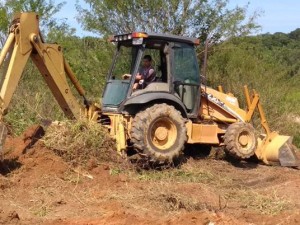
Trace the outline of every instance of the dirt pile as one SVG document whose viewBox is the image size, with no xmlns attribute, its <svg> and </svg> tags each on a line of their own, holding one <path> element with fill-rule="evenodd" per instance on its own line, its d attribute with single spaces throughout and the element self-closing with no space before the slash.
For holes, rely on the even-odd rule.
<svg viewBox="0 0 300 225">
<path fill-rule="evenodd" d="M 2 224 L 18 224 L 20 221 L 19 215 L 14 211 L 8 212 L 7 213 L 2 210 L 0 212 L 0 220 Z"/>
<path fill-rule="evenodd" d="M 195 160 L 191 158 L 180 168 L 161 171 L 149 170 L 135 171 L 129 164 L 102 160 L 91 166 L 84 166 L 70 162 L 56 151 L 46 148 L 43 141 L 38 141 L 27 145 L 32 138 L 26 138 L 22 136 L 18 138 L 9 138 L 5 147 L 5 153 L 0 166 L 0 224 L 228 224 L 300 224 L 300 201 L 298 194 L 300 183 L 300 176 L 298 170 L 276 167 L 270 167 L 254 164 L 244 163 L 233 165 L 226 161 L 209 159 Z"/>
</svg>

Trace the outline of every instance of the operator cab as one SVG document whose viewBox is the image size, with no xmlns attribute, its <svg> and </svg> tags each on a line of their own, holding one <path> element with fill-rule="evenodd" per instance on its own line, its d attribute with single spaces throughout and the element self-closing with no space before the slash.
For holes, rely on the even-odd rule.
<svg viewBox="0 0 300 225">
<path fill-rule="evenodd" d="M 138 106 L 154 102 L 166 102 L 182 108 L 181 111 L 190 117 L 197 116 L 200 100 L 200 75 L 199 68 L 195 51 L 195 45 L 200 44 L 198 39 L 182 37 L 173 35 L 166 35 L 151 33 L 134 32 L 129 34 L 117 35 L 110 38 L 110 41 L 116 44 L 116 50 L 110 70 L 108 75 L 105 89 L 103 93 L 102 108 L 104 112 L 123 112 L 127 110 L 132 106 Z M 152 67 L 155 71 L 156 76 L 145 88 L 134 90 L 134 85 L 137 81 L 136 77 L 142 65 L 142 60 L 145 55 L 150 55 L 152 58 Z M 128 74 L 128 79 L 124 79 L 124 74 Z"/>
</svg>

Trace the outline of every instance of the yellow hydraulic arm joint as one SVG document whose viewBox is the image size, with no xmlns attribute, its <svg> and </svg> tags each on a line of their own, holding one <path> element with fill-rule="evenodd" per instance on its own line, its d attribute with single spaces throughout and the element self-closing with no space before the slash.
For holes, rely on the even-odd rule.
<svg viewBox="0 0 300 225">
<path fill-rule="evenodd" d="M 5 44 L 2 49 L 0 55 L 0 67 L 3 66 L 4 62 L 8 65 L 5 69 L 1 77 L 0 86 L 0 151 L 4 142 L 7 132 L 5 125 L 1 123 L 9 105 L 13 95 L 20 80 L 22 73 L 29 58 L 31 58 L 33 62 L 37 67 L 58 103 L 68 118 L 73 119 L 77 119 L 88 116 L 88 115 L 95 120 L 97 119 L 97 113 L 94 105 L 90 107 L 88 102 L 85 97 L 85 92 L 72 71 L 69 65 L 64 58 L 61 47 L 57 44 L 49 44 L 44 42 L 39 29 L 39 16 L 35 13 L 19 13 L 14 16 L 12 24 L 9 30 L 9 34 Z M 85 107 L 79 103 L 72 93 L 67 80 L 67 76 L 77 91 L 83 98 Z"/>
<path fill-rule="evenodd" d="M 247 106 L 248 108 L 248 113 L 247 111 L 245 122 L 250 122 L 253 116 L 255 110 L 257 107 L 259 114 L 260 118 L 262 127 L 263 127 L 268 137 L 269 135 L 270 137 L 271 131 L 266 118 L 265 115 L 263 108 L 260 102 L 259 95 L 254 89 L 253 92 L 253 96 L 251 99 L 248 88 L 247 86 L 244 86 L 244 92 L 246 99 Z"/>
<path fill-rule="evenodd" d="M 85 107 L 78 103 L 76 99 L 72 93 L 67 81 L 67 76 L 79 94 L 83 97 L 86 108 L 88 107 L 88 103 L 85 97 L 85 92 L 72 71 L 65 59 L 64 59 L 61 46 L 54 44 L 49 44 L 44 42 L 39 29 L 39 17 L 34 13 L 21 13 L 15 15 L 8 38 L 0 54 L 0 67 L 4 61 L 8 61 L 8 69 L 2 77 L 1 88 L 0 90 L 1 116 L 5 113 L 20 79 L 22 73 L 27 62 L 30 57 L 39 70 L 40 72 L 66 116 L 72 119 L 75 118 L 79 118 L 85 113 Z"/>
</svg>

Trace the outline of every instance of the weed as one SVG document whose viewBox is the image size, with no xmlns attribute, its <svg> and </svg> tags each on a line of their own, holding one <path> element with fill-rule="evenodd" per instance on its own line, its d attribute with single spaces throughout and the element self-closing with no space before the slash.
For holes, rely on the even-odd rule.
<svg viewBox="0 0 300 225">
<path fill-rule="evenodd" d="M 283 211 L 284 210 L 288 209 L 291 205 L 291 203 L 287 200 L 283 198 L 278 196 L 275 190 L 269 194 L 265 195 L 254 191 L 251 189 L 242 189 L 240 190 L 235 190 L 229 194 L 228 193 L 227 198 L 230 198 L 240 202 L 242 207 L 245 208 L 249 208 L 259 212 L 263 214 L 272 215 L 276 215 Z"/>
<path fill-rule="evenodd" d="M 186 171 L 179 169 L 178 170 L 174 169 L 173 170 L 159 171 L 152 170 L 148 171 L 140 171 L 140 172 L 137 177 L 139 180 L 146 181 L 158 181 L 162 180 L 168 182 L 172 182 L 170 181 L 177 182 L 206 182 L 213 178 L 212 174 L 201 171 L 197 172 L 192 172 Z"/>
<path fill-rule="evenodd" d="M 196 168 L 189 167 L 191 168 L 189 168 L 185 167 L 187 168 L 177 169 L 173 169 L 162 171 L 148 170 L 150 171 L 141 171 L 137 174 L 136 178 L 139 180 L 144 181 L 162 181 L 166 182 L 189 183 L 198 183 L 209 184 L 218 186 L 227 184 L 231 180 L 228 178 L 223 176 L 223 177 L 219 176 L 216 174 L 214 174 L 207 170 Z"/>
<path fill-rule="evenodd" d="M 109 173 L 111 175 L 117 175 L 121 173 L 122 173 L 122 169 L 118 167 L 112 167 L 114 168 L 110 168 Z"/>
<path fill-rule="evenodd" d="M 205 210 L 207 209 L 212 211 L 213 207 L 208 205 L 204 202 L 201 202 L 196 199 L 187 198 L 186 196 L 182 196 L 178 194 L 172 193 L 168 193 L 166 194 L 161 194 L 157 196 L 157 201 L 161 202 L 162 205 L 166 211 L 178 211 L 183 209 L 187 211 L 196 211 Z"/>
<path fill-rule="evenodd" d="M 49 207 L 48 207 L 45 205 L 44 205 L 40 207 L 33 212 L 34 215 L 41 217 L 45 217 L 50 211 Z"/>
<path fill-rule="evenodd" d="M 29 209 L 33 214 L 39 217 L 44 217 L 48 215 L 52 209 L 51 208 L 48 203 L 43 200 L 41 202 Z"/>
<path fill-rule="evenodd" d="M 113 157 L 116 157 L 116 153 L 113 149 L 115 145 L 114 141 L 108 136 L 107 130 L 100 125 L 96 123 L 83 120 L 77 121 L 66 121 L 58 125 L 51 125 L 47 130 L 43 140 L 46 146 L 47 147 L 54 150 L 55 152 L 67 161 L 72 163 L 75 165 L 86 165 L 89 160 L 93 159 L 98 161 L 98 163 L 101 161 L 111 161 Z"/>
<path fill-rule="evenodd" d="M 64 175 L 63 180 L 69 182 L 73 184 L 77 184 L 82 182 L 82 178 L 83 177 L 79 176 L 79 173 L 75 173 L 69 170 L 65 172 Z"/>
</svg>

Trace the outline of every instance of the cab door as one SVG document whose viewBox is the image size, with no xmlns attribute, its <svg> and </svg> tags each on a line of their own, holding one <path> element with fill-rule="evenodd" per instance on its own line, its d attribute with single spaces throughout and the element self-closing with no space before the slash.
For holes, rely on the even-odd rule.
<svg viewBox="0 0 300 225">
<path fill-rule="evenodd" d="M 195 50 L 194 45 L 183 43 L 174 43 L 172 49 L 172 83 L 174 94 L 179 97 L 185 106 L 188 113 L 190 117 L 197 117 L 197 113 L 200 103 L 200 78 L 199 65 L 197 59 Z"/>
</svg>

